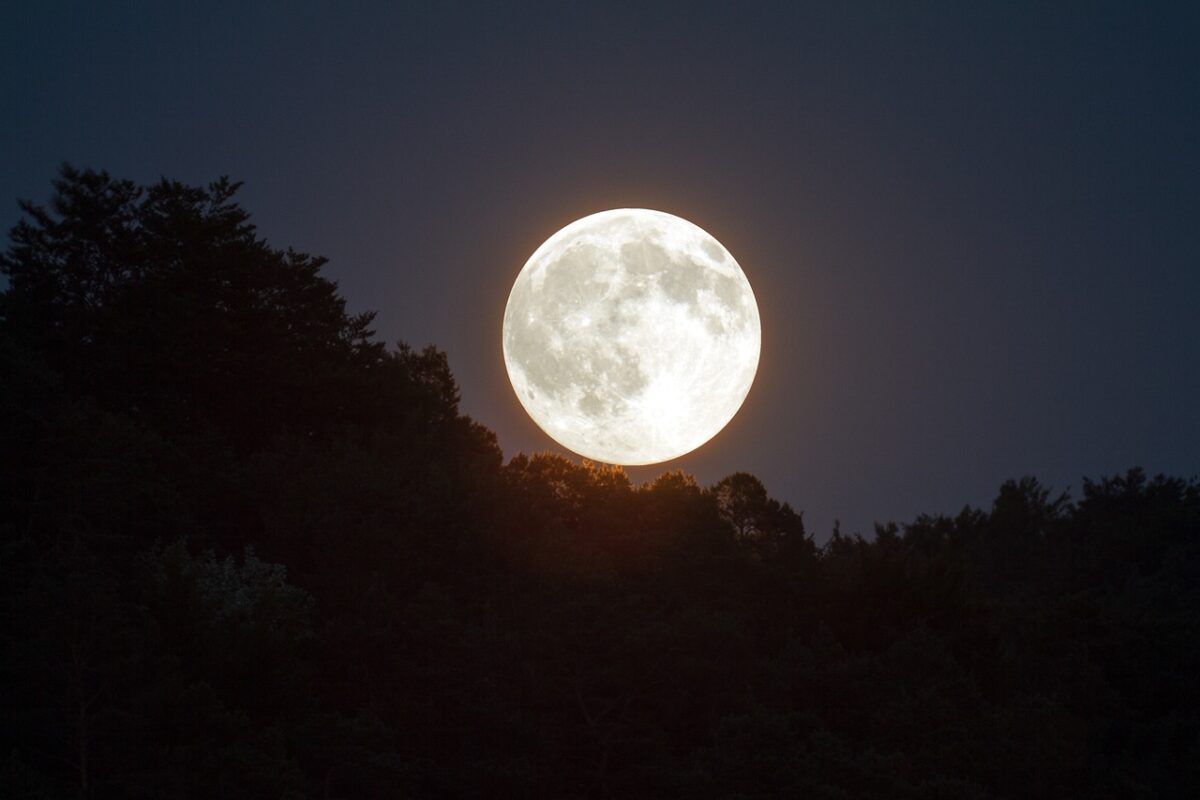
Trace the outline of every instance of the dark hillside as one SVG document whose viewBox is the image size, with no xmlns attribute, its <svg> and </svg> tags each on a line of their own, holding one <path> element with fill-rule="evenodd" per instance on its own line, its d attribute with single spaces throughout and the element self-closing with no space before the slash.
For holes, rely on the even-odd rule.
<svg viewBox="0 0 1200 800">
<path fill-rule="evenodd" d="M 0 753 L 2 798 L 728 797 L 751 798 L 1200 797 L 1200 482 L 1138 471 L 1085 482 L 1079 497 L 1061 496 L 1029 477 L 1004 483 L 991 507 L 879 527 L 871 540 L 837 533 L 818 549 L 798 512 L 772 498 L 757 477 L 738 471 L 709 488 L 676 471 L 636 487 L 620 469 L 536 453 L 504 460 L 492 433 L 459 412 L 458 389 L 443 353 L 376 342 L 369 314 L 350 313 L 316 257 L 268 246 L 235 200 L 236 184 L 138 186 L 100 172 L 63 168 L 49 209 L 27 205 L 0 265 L 10 285 L 0 297 Z"/>
</svg>

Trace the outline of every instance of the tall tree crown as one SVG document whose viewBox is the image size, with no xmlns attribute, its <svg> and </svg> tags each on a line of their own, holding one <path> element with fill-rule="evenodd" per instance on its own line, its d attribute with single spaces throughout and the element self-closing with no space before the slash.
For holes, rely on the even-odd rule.
<svg viewBox="0 0 1200 800">
<path fill-rule="evenodd" d="M 22 202 L 24 216 L 10 232 L 10 248 L 0 258 L 0 269 L 10 280 L 0 299 L 0 324 L 19 344 L 34 351 L 66 379 L 69 388 L 113 410 L 171 426 L 210 425 L 239 442 L 255 443 L 283 428 L 305 432 L 322 415 L 337 414 L 350 375 L 377 368 L 386 360 L 383 345 L 372 340 L 372 313 L 349 314 L 335 283 L 320 274 L 326 259 L 269 246 L 234 199 L 240 184 L 222 178 L 202 188 L 164 179 L 145 188 L 102 172 L 63 166 L 48 207 Z"/>
</svg>

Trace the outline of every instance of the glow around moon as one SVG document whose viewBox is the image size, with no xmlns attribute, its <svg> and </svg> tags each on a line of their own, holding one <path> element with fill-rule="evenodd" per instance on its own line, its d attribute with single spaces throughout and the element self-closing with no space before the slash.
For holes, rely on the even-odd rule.
<svg viewBox="0 0 1200 800">
<path fill-rule="evenodd" d="M 503 352 L 508 373 L 519 400 L 537 425 L 563 446 L 594 461 L 625 465 L 658 463 L 680 456 L 708 441 L 728 423 L 743 403 L 755 376 L 761 348 L 761 322 L 751 286 L 734 258 L 715 238 L 686 220 L 663 212 L 641 209 L 616 209 L 584 217 L 557 232 L 535 251 L 518 275 L 507 304 L 503 326 Z"/>
</svg>

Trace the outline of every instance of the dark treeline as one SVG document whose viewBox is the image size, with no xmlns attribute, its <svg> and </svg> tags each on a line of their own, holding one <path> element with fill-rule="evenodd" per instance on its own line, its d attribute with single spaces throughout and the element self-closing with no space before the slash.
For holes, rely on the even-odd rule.
<svg viewBox="0 0 1200 800">
<path fill-rule="evenodd" d="M 441 352 L 386 347 L 373 338 L 371 314 L 351 315 L 316 257 L 269 247 L 234 200 L 237 184 L 139 186 L 100 173 L 63 168 L 47 208 L 27 204 L 0 265 L 10 283 L 0 299 L 0 793 L 15 798 L 717 797 L 768 798 L 1200 797 L 1200 482 L 1130 473 L 1085 483 L 1074 500 L 1028 478 L 1003 484 L 991 507 L 879 527 L 871 539 L 839 534 L 817 548 L 797 512 L 771 498 L 757 478 L 738 472 L 708 488 L 677 471 L 635 487 L 622 471 L 543 454 L 503 460 L 493 434 L 459 412 L 457 385 Z"/>
</svg>

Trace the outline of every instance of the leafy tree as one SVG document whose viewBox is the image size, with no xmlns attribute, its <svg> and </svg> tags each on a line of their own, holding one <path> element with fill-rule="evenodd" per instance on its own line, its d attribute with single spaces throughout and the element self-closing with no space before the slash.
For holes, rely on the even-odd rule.
<svg viewBox="0 0 1200 800">
<path fill-rule="evenodd" d="M 756 476 L 736 472 L 706 490 L 677 470 L 636 487 L 622 470 L 549 454 L 517 455 L 505 465 L 493 434 L 459 412 L 459 391 L 444 353 L 374 342 L 368 314 L 350 315 L 316 258 L 268 247 L 234 199 L 237 184 L 137 186 L 99 172 L 65 167 L 48 210 L 28 204 L 0 264 L 11 284 L 0 296 L 0 715 L 0 795 L 19 797 L 778 797 L 1190 797 L 1200 794 L 1200 624 L 1200 481 L 1130 472 L 1085 482 L 1077 503 L 1028 477 L 1003 484 L 990 507 L 878 525 L 872 538 L 839 531 L 817 549 L 798 512 L 772 498 Z"/>
<path fill-rule="evenodd" d="M 371 314 L 349 315 L 334 283 L 318 275 L 326 260 L 268 246 L 233 199 L 240 185 L 221 178 L 204 189 L 166 180 L 145 188 L 100 172 L 63 166 L 49 208 L 22 202 L 25 217 L 10 232 L 12 245 L 0 261 L 0 271 L 10 280 L 0 305 L 4 328 L 19 344 L 41 355 L 77 396 L 94 397 L 103 407 L 172 432 L 212 428 L 239 450 L 258 446 L 282 429 L 306 434 L 356 413 L 345 401 L 344 388 L 383 359 L 383 346 L 371 340 Z"/>
</svg>

